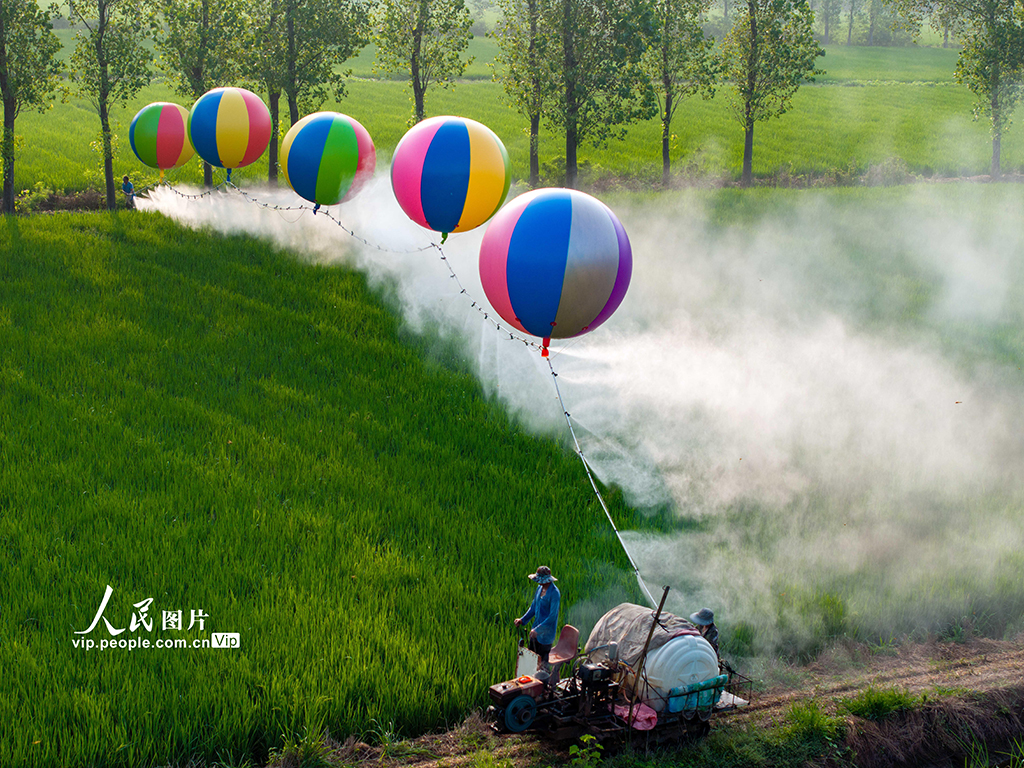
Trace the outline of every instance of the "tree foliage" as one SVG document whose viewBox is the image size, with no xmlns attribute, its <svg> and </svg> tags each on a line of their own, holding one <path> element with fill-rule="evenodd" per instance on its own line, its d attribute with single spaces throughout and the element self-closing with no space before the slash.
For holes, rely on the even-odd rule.
<svg viewBox="0 0 1024 768">
<path fill-rule="evenodd" d="M 425 116 L 424 98 L 430 84 L 448 87 L 460 76 L 472 60 L 462 56 L 471 38 L 472 18 L 463 0 L 381 0 L 372 13 L 373 42 L 377 45 L 377 67 L 385 72 L 409 74 L 414 104 L 414 122 L 420 122 Z"/>
<path fill-rule="evenodd" d="M 642 0 L 555 0 L 553 26 L 559 43 L 552 52 L 552 68 L 558 98 L 552 99 L 546 112 L 549 122 L 565 131 L 565 186 L 575 188 L 578 176 L 577 148 L 583 142 L 601 143 L 612 137 L 621 137 L 626 125 L 653 116 L 657 109 L 650 79 L 642 66 L 645 40 L 650 37 L 653 20 L 650 5 Z"/>
<path fill-rule="evenodd" d="M 212 88 L 230 83 L 238 74 L 237 61 L 241 52 L 242 8 L 239 0 L 154 0 L 156 13 L 154 25 L 156 48 L 160 55 L 158 66 L 166 75 L 177 93 L 194 101 Z M 208 187 L 212 182 L 212 170 L 209 163 L 204 163 L 204 182 Z"/>
<path fill-rule="evenodd" d="M 56 88 L 60 71 L 59 53 L 61 44 L 53 32 L 49 13 L 41 9 L 34 0 L 1 0 L 0 5 L 0 96 L 3 100 L 4 122 L 1 151 L 3 178 L 2 209 L 4 213 L 14 213 L 15 120 L 23 107 L 45 110 Z"/>
<path fill-rule="evenodd" d="M 150 52 L 142 45 L 147 36 L 147 21 L 141 4 L 134 0 L 68 0 L 68 19 L 84 27 L 76 35 L 76 47 L 71 58 L 71 77 L 80 92 L 91 100 L 100 118 L 102 149 L 107 207 L 112 210 L 116 204 L 113 175 L 113 143 L 110 122 L 110 108 L 112 104 L 126 105 L 150 79 Z"/>
<path fill-rule="evenodd" d="M 726 37 L 721 55 L 723 69 L 734 90 L 733 107 L 745 133 L 742 182 L 745 186 L 751 184 L 754 127 L 757 122 L 780 116 L 789 110 L 794 95 L 802 83 L 824 72 L 815 68 L 815 59 L 825 53 L 813 37 L 813 15 L 806 0 L 747 0 L 746 4 L 738 6 L 734 23 Z"/>
<path fill-rule="evenodd" d="M 927 20 L 936 30 L 947 30 L 961 41 L 962 46 L 955 73 L 956 82 L 964 84 L 979 97 L 974 109 L 975 117 L 988 117 L 992 139 L 991 175 L 995 177 L 1001 174 L 1001 137 L 1010 124 L 1012 110 L 1020 99 L 1024 77 L 1024 21 L 1019 0 L 887 0 L 916 33 Z"/>
<path fill-rule="evenodd" d="M 346 95 L 345 81 L 350 73 L 341 68 L 367 41 L 364 31 L 368 22 L 368 11 L 363 0 L 247 0 L 248 16 L 243 73 L 266 93 L 272 121 L 272 136 L 280 135 L 280 99 L 283 94 L 288 106 L 290 124 L 298 122 L 301 112 L 317 111 L 330 94 L 340 102 Z M 270 145 L 269 179 L 276 182 L 278 149 L 276 138 Z"/>
<path fill-rule="evenodd" d="M 530 187 L 536 187 L 539 182 L 539 128 L 545 105 L 555 94 L 554 76 L 551 53 L 558 43 L 551 26 L 554 0 L 499 0 L 501 15 L 495 26 L 492 35 L 499 47 L 493 66 L 496 80 L 500 81 L 511 104 L 529 120 L 530 152 Z"/>
<path fill-rule="evenodd" d="M 670 157 L 671 125 L 676 110 L 684 98 L 700 93 L 706 98 L 713 97 L 719 73 L 718 63 L 712 53 L 714 41 L 704 36 L 701 21 L 710 4 L 710 0 L 653 0 L 654 24 L 651 28 L 643 61 L 644 67 L 651 79 L 660 109 L 662 129 L 663 183 L 667 185 L 670 179 L 671 165 Z"/>
</svg>

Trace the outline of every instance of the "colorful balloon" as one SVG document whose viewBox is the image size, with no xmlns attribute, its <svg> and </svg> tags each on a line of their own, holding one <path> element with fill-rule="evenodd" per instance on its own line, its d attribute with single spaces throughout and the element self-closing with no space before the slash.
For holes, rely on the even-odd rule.
<svg viewBox="0 0 1024 768">
<path fill-rule="evenodd" d="M 129 141 L 134 152 L 140 161 L 150 167 L 162 170 L 180 167 L 193 157 L 195 153 L 187 134 L 188 111 L 183 107 L 169 102 L 157 102 L 145 106 L 134 116 L 129 129 Z"/>
<path fill-rule="evenodd" d="M 457 117 L 435 117 L 417 124 L 404 135 L 395 149 L 391 170 L 392 187 L 397 200 L 409 218 L 425 228 L 443 233 L 468 231 L 484 223 L 496 213 L 507 195 L 511 178 L 507 151 L 498 137 L 487 127 L 473 120 Z"/>
<path fill-rule="evenodd" d="M 579 191 L 564 189 L 540 189 L 521 195 L 502 209 L 487 227 L 480 248 L 480 275 L 485 293 L 493 308 L 507 323 L 523 332 L 543 338 L 545 349 L 549 339 L 573 337 L 594 329 L 610 317 L 621 303 L 630 282 L 632 267 L 631 247 L 624 228 L 609 208 L 595 198 Z"/>
<path fill-rule="evenodd" d="M 188 134 L 197 154 L 215 167 L 231 169 L 248 165 L 256 161 L 268 147 L 272 131 L 269 109 L 257 95 L 245 89 L 234 87 L 212 89 L 199 98 L 193 106 L 188 119 Z"/>
<path fill-rule="evenodd" d="M 286 180 L 295 192 L 305 199 L 318 205 L 332 205 L 352 198 L 373 174 L 376 160 L 375 149 L 370 135 L 360 123 L 347 115 L 331 112 L 319 112 L 307 116 L 295 123 L 287 133 L 282 144 L 280 164 Z"/>
</svg>

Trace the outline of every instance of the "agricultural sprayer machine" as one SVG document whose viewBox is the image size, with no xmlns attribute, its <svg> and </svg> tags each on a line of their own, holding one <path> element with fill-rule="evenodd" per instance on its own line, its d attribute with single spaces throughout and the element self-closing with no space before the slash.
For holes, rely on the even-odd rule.
<svg viewBox="0 0 1024 768">
<path fill-rule="evenodd" d="M 520 641 L 515 678 L 490 686 L 491 706 L 487 709 L 495 730 L 516 733 L 530 730 L 556 741 L 576 740 L 588 733 L 601 741 L 623 738 L 632 731 L 646 731 L 649 738 L 658 742 L 705 735 L 712 717 L 748 704 L 753 681 L 731 669 L 690 622 L 662 611 L 668 588 L 657 611 L 625 602 L 603 616 L 592 631 L 582 652 L 578 650 L 579 631 L 569 625 L 564 626 L 546 665 Z"/>
</svg>

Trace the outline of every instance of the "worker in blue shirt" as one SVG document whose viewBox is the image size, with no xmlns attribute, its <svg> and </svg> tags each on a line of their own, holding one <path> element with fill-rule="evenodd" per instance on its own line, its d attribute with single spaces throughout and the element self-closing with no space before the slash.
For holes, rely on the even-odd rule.
<svg viewBox="0 0 1024 768">
<path fill-rule="evenodd" d="M 125 196 L 125 208 L 128 210 L 135 210 L 134 191 L 134 187 L 130 180 L 128 175 L 123 176 L 122 190 Z"/>
<path fill-rule="evenodd" d="M 549 653 L 555 641 L 557 623 L 560 605 L 560 593 L 554 582 L 558 580 L 551 575 L 550 567 L 542 565 L 532 574 L 527 576 L 538 585 L 531 605 L 525 614 L 513 622 L 517 627 L 533 619 L 534 623 L 530 633 L 529 649 L 538 654 L 543 665 L 547 666 Z"/>
</svg>

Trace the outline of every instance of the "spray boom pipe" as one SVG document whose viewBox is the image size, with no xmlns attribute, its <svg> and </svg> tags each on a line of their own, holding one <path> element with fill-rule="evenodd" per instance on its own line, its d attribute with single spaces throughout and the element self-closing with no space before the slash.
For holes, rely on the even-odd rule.
<svg viewBox="0 0 1024 768">
<path fill-rule="evenodd" d="M 590 467 L 583 453 L 572 424 L 570 416 L 565 407 L 557 380 L 557 374 L 554 370 L 550 358 L 546 358 L 552 377 L 557 397 L 574 443 L 576 453 L 582 462 L 593 489 L 610 524 L 631 565 L 641 589 L 651 606 L 655 606 L 655 601 L 642 578 L 638 567 L 629 552 L 602 496 L 597 486 Z"/>
</svg>

